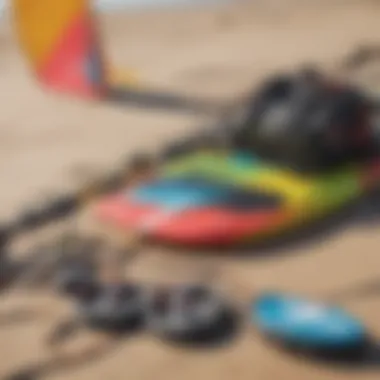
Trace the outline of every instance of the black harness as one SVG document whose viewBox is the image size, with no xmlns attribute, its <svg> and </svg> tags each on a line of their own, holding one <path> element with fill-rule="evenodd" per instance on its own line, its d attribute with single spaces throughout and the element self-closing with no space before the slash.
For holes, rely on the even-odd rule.
<svg viewBox="0 0 380 380">
<path fill-rule="evenodd" d="M 265 158 L 301 171 L 324 170 L 357 158 L 370 150 L 371 138 L 368 119 L 369 109 L 366 98 L 359 92 L 352 88 L 334 86 L 328 83 L 322 78 L 306 78 L 302 76 L 284 76 L 275 78 L 265 83 L 263 87 L 253 95 L 248 103 L 246 116 L 236 136 L 236 145 L 250 150 Z"/>
</svg>

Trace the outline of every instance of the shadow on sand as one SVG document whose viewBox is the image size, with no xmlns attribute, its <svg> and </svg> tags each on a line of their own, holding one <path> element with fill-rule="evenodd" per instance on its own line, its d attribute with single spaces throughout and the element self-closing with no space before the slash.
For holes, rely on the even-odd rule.
<svg viewBox="0 0 380 380">
<path fill-rule="evenodd" d="M 139 90 L 122 87 L 116 87 L 108 89 L 108 102 L 119 104 L 126 107 L 133 107 L 164 112 L 179 112 L 194 115 L 217 115 L 227 106 L 221 102 L 193 97 L 188 97 L 182 94 L 161 91 L 149 90 Z"/>
<path fill-rule="evenodd" d="M 80 321 L 74 318 L 69 320 L 62 321 L 55 326 L 50 334 L 45 338 L 47 346 L 52 350 L 53 355 L 45 361 L 36 362 L 28 365 L 21 366 L 10 373 L 0 380 L 35 380 L 47 378 L 53 375 L 73 371 L 92 364 L 112 354 L 123 343 L 134 337 L 141 331 L 140 327 L 126 331 L 118 331 L 118 333 L 113 333 L 97 335 L 98 339 L 89 346 L 80 351 L 72 354 L 68 354 L 61 351 L 62 345 L 86 328 Z"/>
<path fill-rule="evenodd" d="M 5 291 L 11 287 L 26 287 L 30 290 L 36 290 L 44 288 L 52 284 L 58 272 L 71 263 L 77 268 L 80 268 L 87 273 L 95 273 L 96 269 L 96 262 L 97 258 L 96 254 L 99 240 L 95 237 L 91 238 L 84 236 L 78 244 L 74 243 L 65 243 L 61 238 L 46 241 L 46 242 L 32 246 L 27 252 L 27 257 L 20 259 L 11 259 L 12 248 L 6 249 L 2 252 L 0 268 L 0 292 Z M 72 244 L 69 246 L 64 244 Z"/>
<path fill-rule="evenodd" d="M 30 309 L 23 308 L 19 308 L 6 311 L 0 311 L 0 329 L 7 328 L 12 326 L 16 326 L 36 320 L 40 315 L 37 311 Z"/>
<path fill-rule="evenodd" d="M 344 350 L 330 351 L 315 350 L 302 347 L 297 347 L 269 337 L 268 339 L 272 347 L 282 354 L 286 355 L 292 360 L 300 360 L 309 364 L 319 366 L 321 365 L 330 367 L 331 369 L 342 370 L 353 372 L 358 371 L 362 372 L 367 371 L 380 370 L 380 343 L 370 339 L 367 339 L 362 345 L 352 348 Z"/>
</svg>

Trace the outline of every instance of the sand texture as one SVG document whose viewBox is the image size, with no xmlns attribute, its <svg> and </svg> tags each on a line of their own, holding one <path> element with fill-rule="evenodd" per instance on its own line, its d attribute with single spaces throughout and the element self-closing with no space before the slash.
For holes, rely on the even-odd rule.
<svg viewBox="0 0 380 380">
<path fill-rule="evenodd" d="M 144 14 L 118 14 L 102 16 L 102 29 L 109 54 L 117 65 L 137 68 L 142 78 L 156 86 L 196 96 L 213 97 L 222 101 L 233 100 L 246 92 L 258 79 L 279 69 L 286 69 L 311 62 L 331 67 L 346 53 L 362 43 L 380 43 L 380 2 L 358 1 L 330 1 L 279 2 L 253 5 L 248 2 L 219 10 L 175 12 L 152 12 Z M 82 163 L 101 169 L 140 149 L 153 149 L 170 138 L 198 127 L 208 119 L 204 116 L 176 113 L 145 111 L 106 104 L 91 104 L 46 92 L 36 84 L 18 50 L 10 26 L 5 23 L 0 26 L 0 176 L 2 180 L 0 195 L 0 217 L 10 218 L 23 207 L 45 197 L 48 193 L 71 188 L 79 182 L 73 174 L 73 167 Z M 240 255 L 236 252 L 222 256 L 176 256 L 176 252 L 163 252 L 157 247 L 147 249 L 132 269 L 136 277 L 174 278 L 184 267 L 216 264 L 220 269 L 220 280 L 228 291 L 245 299 L 253 291 L 272 288 L 325 298 L 342 293 L 341 303 L 360 317 L 380 337 L 380 294 L 364 293 L 354 297 L 356 290 L 368 283 L 380 281 L 379 234 L 380 211 L 371 205 L 354 220 L 346 221 L 300 242 Z M 106 353 L 65 371 L 58 370 L 45 377 L 50 379 L 173 380 L 203 379 L 214 380 L 289 380 L 378 380 L 380 367 L 354 369 L 317 364 L 281 353 L 265 342 L 248 326 L 231 344 L 212 350 L 188 350 L 169 346 L 147 334 L 120 341 Z M 3 296 L 0 308 L 0 378 L 18 368 L 43 359 L 49 354 L 44 339 L 56 322 L 70 311 L 67 307 L 49 295 L 10 295 Z M 78 337 L 70 346 L 71 350 L 79 349 L 82 339 Z M 16 318 L 19 313 L 26 318 Z"/>
</svg>

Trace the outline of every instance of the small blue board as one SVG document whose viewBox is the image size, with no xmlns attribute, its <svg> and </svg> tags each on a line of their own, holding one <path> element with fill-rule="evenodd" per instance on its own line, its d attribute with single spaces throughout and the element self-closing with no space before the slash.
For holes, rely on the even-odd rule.
<svg viewBox="0 0 380 380">
<path fill-rule="evenodd" d="M 361 346 L 366 339 L 366 330 L 361 322 L 344 310 L 336 306 L 326 305 L 293 296 L 286 295 L 278 293 L 266 293 L 255 299 L 251 307 L 251 320 L 257 327 L 263 333 L 290 345 L 303 347 L 307 349 L 345 350 Z"/>
</svg>

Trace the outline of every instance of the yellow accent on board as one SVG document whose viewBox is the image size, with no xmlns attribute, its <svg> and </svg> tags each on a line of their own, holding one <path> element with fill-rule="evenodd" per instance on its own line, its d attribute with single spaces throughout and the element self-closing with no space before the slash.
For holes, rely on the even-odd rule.
<svg viewBox="0 0 380 380">
<path fill-rule="evenodd" d="M 278 193 L 280 188 L 282 194 L 284 195 L 285 204 L 290 207 L 296 206 L 297 208 L 300 204 L 304 204 L 306 200 L 310 195 L 314 185 L 314 181 L 311 179 L 303 179 L 302 176 L 292 174 L 292 173 L 284 171 L 265 168 L 260 170 L 260 175 L 256 176 L 252 179 L 252 185 L 256 188 L 262 189 L 266 193 Z"/>
</svg>

